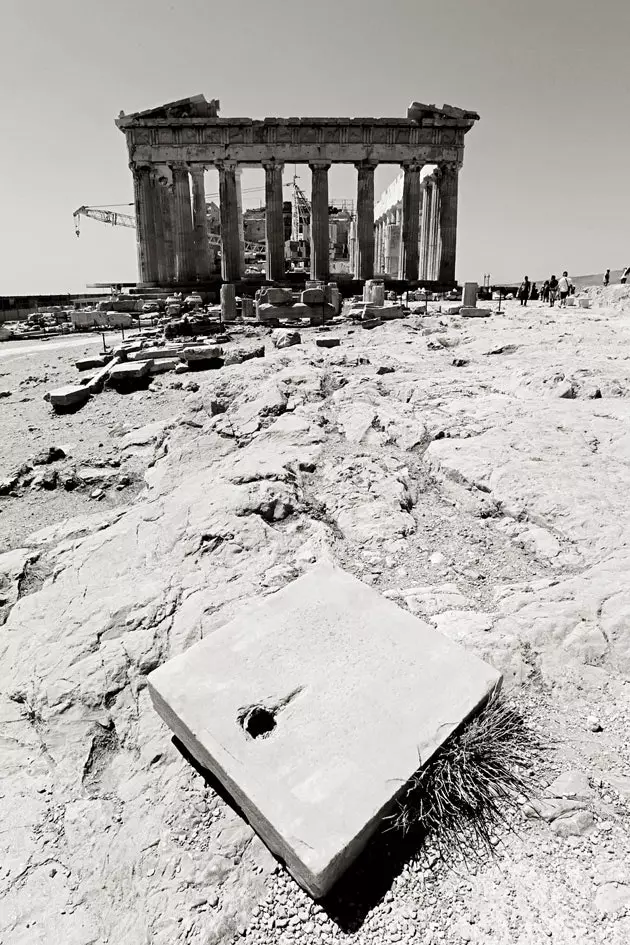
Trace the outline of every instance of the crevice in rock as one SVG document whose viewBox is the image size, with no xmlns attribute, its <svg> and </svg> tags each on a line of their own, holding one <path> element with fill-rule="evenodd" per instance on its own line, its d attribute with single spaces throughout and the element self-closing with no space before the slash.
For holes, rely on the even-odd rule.
<svg viewBox="0 0 630 945">
<path fill-rule="evenodd" d="M 82 774 L 82 784 L 90 793 L 98 790 L 102 776 L 112 757 L 119 749 L 119 739 L 113 722 L 108 726 L 97 723 L 94 730 L 90 750 Z"/>
</svg>

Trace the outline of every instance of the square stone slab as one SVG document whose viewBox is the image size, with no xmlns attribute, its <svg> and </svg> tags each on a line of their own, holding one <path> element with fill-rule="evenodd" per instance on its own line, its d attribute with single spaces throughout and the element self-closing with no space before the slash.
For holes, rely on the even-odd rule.
<svg viewBox="0 0 630 945">
<path fill-rule="evenodd" d="M 322 563 L 286 587 L 254 604 L 250 609 L 150 674 L 148 682 L 155 709 L 195 758 L 221 781 L 268 847 L 283 860 L 296 880 L 316 899 L 325 894 L 360 852 L 422 760 L 424 764 L 459 724 L 478 707 L 501 678 L 496 670 L 339 568 Z"/>
</svg>

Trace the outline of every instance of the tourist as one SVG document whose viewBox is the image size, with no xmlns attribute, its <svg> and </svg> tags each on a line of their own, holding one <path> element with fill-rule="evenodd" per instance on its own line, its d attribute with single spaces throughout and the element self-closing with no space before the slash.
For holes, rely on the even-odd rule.
<svg viewBox="0 0 630 945">
<path fill-rule="evenodd" d="M 539 299 L 539 294 L 536 283 L 531 283 L 530 300 L 535 301 Z"/>
<path fill-rule="evenodd" d="M 607 269 L 604 275 L 603 280 L 603 285 L 604 287 L 608 287 L 610 280 L 610 269 Z"/>
<path fill-rule="evenodd" d="M 558 288 L 558 281 L 554 275 L 552 275 L 549 281 L 549 297 L 550 307 L 553 307 L 556 299 Z"/>
<path fill-rule="evenodd" d="M 563 271 L 562 276 L 558 282 L 559 304 L 560 308 L 566 307 L 566 300 L 570 292 L 572 284 L 567 271 Z"/>
<path fill-rule="evenodd" d="M 625 284 L 627 280 L 628 276 L 630 276 L 630 266 L 625 268 L 620 279 L 620 283 Z"/>
<path fill-rule="evenodd" d="M 526 306 L 531 290 L 531 286 L 529 281 L 527 275 L 526 275 L 518 290 L 518 297 L 522 306 Z"/>
<path fill-rule="evenodd" d="M 541 299 L 544 303 L 549 301 L 549 296 L 550 288 L 549 290 L 550 283 L 548 279 L 544 281 L 541 291 Z"/>
</svg>

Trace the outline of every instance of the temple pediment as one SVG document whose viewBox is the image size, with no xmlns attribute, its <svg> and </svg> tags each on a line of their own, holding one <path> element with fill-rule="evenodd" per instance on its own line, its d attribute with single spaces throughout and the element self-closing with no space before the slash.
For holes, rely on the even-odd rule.
<svg viewBox="0 0 630 945">
<path fill-rule="evenodd" d="M 208 102 L 203 94 L 201 94 L 172 102 L 150 109 L 126 115 L 122 111 L 116 123 L 120 127 L 127 123 L 142 120 L 166 120 L 192 118 L 218 118 L 220 103 L 218 99 L 214 99 Z"/>
<path fill-rule="evenodd" d="M 407 118 L 416 121 L 420 122 L 424 119 L 435 119 L 437 118 L 456 119 L 479 120 L 479 116 L 476 112 L 445 104 L 440 108 L 433 104 L 426 104 L 414 101 L 410 105 L 407 110 Z"/>
</svg>

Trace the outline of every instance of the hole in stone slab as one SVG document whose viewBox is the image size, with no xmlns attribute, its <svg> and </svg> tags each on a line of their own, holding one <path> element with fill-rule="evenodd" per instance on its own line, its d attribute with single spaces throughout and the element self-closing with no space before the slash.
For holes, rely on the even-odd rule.
<svg viewBox="0 0 630 945">
<path fill-rule="evenodd" d="M 248 736 L 254 739 L 268 736 L 276 726 L 274 713 L 268 709 L 261 706 L 254 706 L 239 715 L 239 722 Z"/>
</svg>

